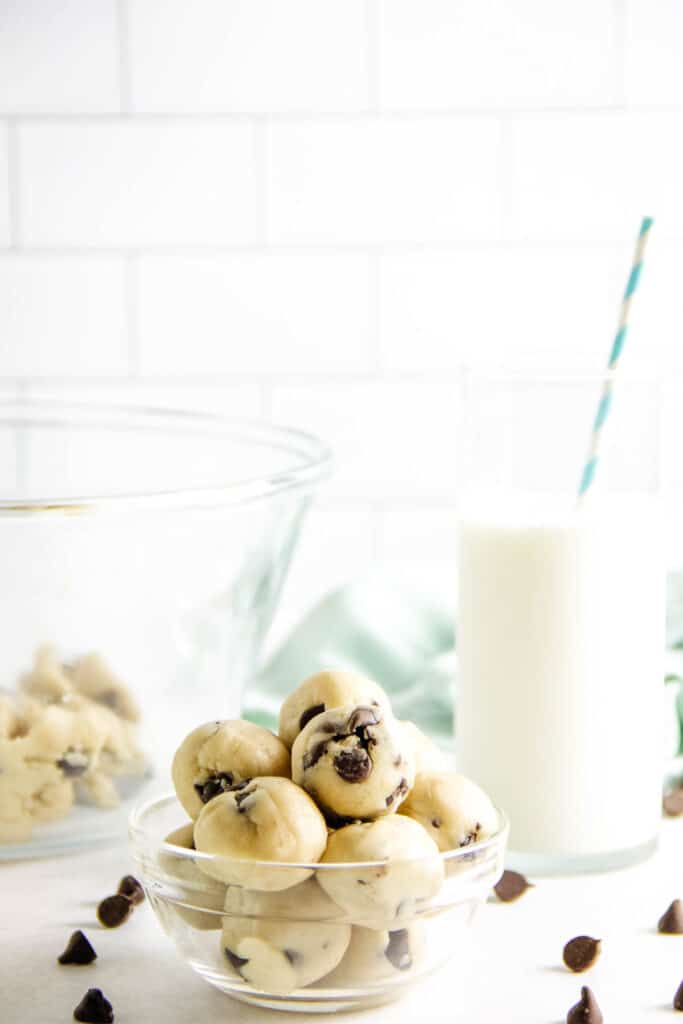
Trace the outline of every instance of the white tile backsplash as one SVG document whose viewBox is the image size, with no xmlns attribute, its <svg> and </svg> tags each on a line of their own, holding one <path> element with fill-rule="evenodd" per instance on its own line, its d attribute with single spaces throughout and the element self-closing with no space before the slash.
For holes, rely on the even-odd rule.
<svg viewBox="0 0 683 1024">
<path fill-rule="evenodd" d="M 117 28 L 117 0 L 6 0 L 0 7 L 0 113 L 111 113 L 120 110 L 119 47 Z"/>
<path fill-rule="evenodd" d="M 580 0 L 562 5 L 531 0 L 489 0 L 485 3 L 475 0 L 378 0 L 380 9 L 379 36 L 380 99 L 383 106 L 390 109 L 491 108 L 586 106 L 604 106 L 614 101 L 617 57 L 613 0 Z"/>
<path fill-rule="evenodd" d="M 683 493 L 678 443 L 683 391 L 683 63 L 683 14 L 676 0 L 579 0 L 567 6 L 537 0 L 194 0 L 10 0 L 0 6 L 0 386 L 100 401 L 189 407 L 285 421 L 324 433 L 337 448 L 339 471 L 311 523 L 284 600 L 292 619 L 324 589 L 382 563 L 449 583 L 452 505 L 457 496 L 457 369 L 464 360 L 522 367 L 601 367 L 606 357 L 640 216 L 657 218 L 634 308 L 623 369 L 633 374 L 658 371 L 668 378 L 662 439 L 663 479 Z"/>
<path fill-rule="evenodd" d="M 370 268 L 368 255 L 361 252 L 316 252 L 279 250 L 204 257 L 145 256 L 139 263 L 139 311 L 140 367 L 143 374 L 204 375 L 239 372 L 258 373 L 337 372 L 368 370 L 374 363 L 374 346 L 370 318 Z"/>
<path fill-rule="evenodd" d="M 367 109 L 369 84 L 365 0 L 230 0 L 197 0 L 189 5 L 185 0 L 129 0 L 130 57 L 133 109 L 137 111 L 188 112 L 356 111 Z"/>
<path fill-rule="evenodd" d="M 8 253 L 0 255 L 0 376 L 44 376 L 125 375 L 129 369 L 124 264 L 122 259 L 101 255 L 94 259 L 72 258 L 66 259 Z"/>
<path fill-rule="evenodd" d="M 259 195 L 254 128 L 248 123 L 124 119 L 23 123 L 19 130 L 19 168 L 21 179 L 19 212 L 22 242 L 35 246 L 115 246 L 248 243 L 259 241 Z"/>
<path fill-rule="evenodd" d="M 423 118 L 341 120 L 331 123 L 299 122 L 274 123 L 269 130 L 267 171 L 269 240 L 276 243 L 387 243 L 401 241 L 440 241 L 456 238 L 479 240 L 497 238 L 500 232 L 501 198 L 499 171 L 500 147 L 500 124 L 493 118 Z"/>
</svg>

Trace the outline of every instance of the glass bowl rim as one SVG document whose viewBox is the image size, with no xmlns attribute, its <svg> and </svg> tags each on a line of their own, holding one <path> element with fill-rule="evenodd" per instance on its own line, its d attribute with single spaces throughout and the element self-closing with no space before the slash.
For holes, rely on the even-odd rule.
<svg viewBox="0 0 683 1024">
<path fill-rule="evenodd" d="M 108 495 L 88 494 L 64 497 L 57 494 L 24 500 L 0 497 L 0 515 L 40 513 L 111 512 L 143 507 L 168 507 L 225 506 L 252 503 L 285 491 L 310 489 L 331 475 L 334 456 L 329 445 L 314 433 L 252 417 L 232 417 L 219 413 L 169 407 L 117 403 L 40 398 L 0 397 L 0 423 L 30 426 L 62 426 L 77 425 L 91 427 L 115 426 L 152 434 L 172 429 L 189 437 L 209 433 L 215 437 L 283 451 L 291 456 L 291 464 L 270 473 L 262 472 L 233 481 L 207 486 L 178 487 L 146 492 L 134 489 L 127 493 Z"/>
<path fill-rule="evenodd" d="M 331 863 L 309 862 L 282 862 L 232 858 L 178 846 L 152 836 L 144 827 L 141 820 L 148 813 L 160 810 L 172 803 L 181 806 L 174 792 L 156 796 L 133 808 L 129 817 L 129 838 L 135 850 L 146 848 L 169 855 L 181 860 L 215 862 L 252 868 L 303 870 L 310 871 L 334 871 L 381 868 L 386 867 L 386 861 L 335 862 Z M 485 839 L 450 850 L 397 859 L 391 863 L 411 863 L 415 861 L 430 860 L 437 856 L 445 866 L 459 860 L 467 861 L 473 859 L 473 855 L 505 846 L 509 834 L 510 822 L 505 811 L 493 804 L 498 817 L 499 825 L 495 833 Z"/>
</svg>

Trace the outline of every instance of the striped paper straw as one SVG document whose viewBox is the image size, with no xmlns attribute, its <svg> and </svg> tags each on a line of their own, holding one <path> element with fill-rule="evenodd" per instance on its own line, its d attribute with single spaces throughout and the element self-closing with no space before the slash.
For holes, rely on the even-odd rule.
<svg viewBox="0 0 683 1024">
<path fill-rule="evenodd" d="M 627 334 L 630 304 L 639 282 L 643 263 L 643 256 L 654 218 L 644 217 L 641 224 L 630 272 L 621 305 L 618 327 L 613 343 L 609 359 L 604 386 L 593 425 L 588 453 L 581 478 L 578 494 L 580 500 L 588 490 L 594 479 L 599 453 L 599 448 L 604 425 L 608 417 L 612 401 L 614 379 Z"/>
</svg>

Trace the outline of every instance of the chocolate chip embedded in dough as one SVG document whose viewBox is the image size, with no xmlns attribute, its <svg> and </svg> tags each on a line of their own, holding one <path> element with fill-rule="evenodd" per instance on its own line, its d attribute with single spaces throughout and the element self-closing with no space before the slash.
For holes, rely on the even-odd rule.
<svg viewBox="0 0 683 1024">
<path fill-rule="evenodd" d="M 380 719 L 372 708 L 368 707 L 358 707 L 352 713 L 349 718 L 347 725 L 347 730 L 349 734 L 354 733 L 357 729 L 380 724 Z"/>
<path fill-rule="evenodd" d="M 385 800 L 386 807 L 390 807 L 394 802 L 394 801 L 400 797 L 404 797 L 407 793 L 409 788 L 407 780 L 402 778 L 394 791 L 387 796 Z"/>
<path fill-rule="evenodd" d="M 224 950 L 225 955 L 233 968 L 239 972 L 240 968 L 249 962 L 248 958 L 243 958 L 239 956 L 231 950 L 226 947 Z"/>
<path fill-rule="evenodd" d="M 563 960 L 566 966 L 571 970 L 578 973 L 588 969 L 595 963 L 601 952 L 601 941 L 589 936 L 582 935 L 574 938 L 567 942 L 563 950 Z"/>
<path fill-rule="evenodd" d="M 578 1003 L 571 1007 L 567 1015 L 566 1020 L 567 1024 L 603 1024 L 603 1016 L 596 999 L 591 989 L 584 986 L 581 990 L 581 997 Z"/>
<path fill-rule="evenodd" d="M 299 729 L 303 730 L 306 725 L 315 717 L 325 711 L 325 703 L 322 704 L 314 705 L 305 710 L 301 715 L 299 721 Z"/>
<path fill-rule="evenodd" d="M 194 785 L 195 790 L 204 804 L 231 788 L 234 781 L 234 776 L 228 772 L 221 772 L 210 776 L 201 782 Z"/>
<path fill-rule="evenodd" d="M 115 894 L 102 900 L 98 906 L 97 911 L 97 915 L 98 919 L 103 926 L 107 928 L 112 928 L 117 927 L 124 923 L 130 916 L 134 908 L 133 903 L 127 896 L 120 894 Z"/>
<path fill-rule="evenodd" d="M 354 748 L 349 750 L 342 750 L 335 757 L 333 763 L 336 773 L 345 781 L 351 783 L 359 783 L 368 778 L 372 771 L 372 762 L 367 752 L 362 748 Z"/>
<path fill-rule="evenodd" d="M 114 1017 L 112 1005 L 98 988 L 90 988 L 75 1009 L 73 1015 L 75 1020 L 89 1024 L 112 1024 Z"/>
<path fill-rule="evenodd" d="M 412 957 L 410 949 L 409 934 L 406 929 L 400 929 L 398 930 L 389 932 L 389 941 L 385 951 L 385 956 L 393 965 L 398 970 L 408 970 L 412 965 Z"/>
<path fill-rule="evenodd" d="M 62 757 L 57 760 L 56 764 L 67 778 L 79 778 L 86 772 L 90 764 L 90 760 L 88 755 L 81 751 L 67 750 Z"/>
<path fill-rule="evenodd" d="M 81 929 L 73 932 L 63 952 L 58 958 L 58 962 L 63 965 L 75 964 L 76 965 L 86 965 L 91 963 L 97 958 L 97 954 L 89 941 Z"/>
</svg>

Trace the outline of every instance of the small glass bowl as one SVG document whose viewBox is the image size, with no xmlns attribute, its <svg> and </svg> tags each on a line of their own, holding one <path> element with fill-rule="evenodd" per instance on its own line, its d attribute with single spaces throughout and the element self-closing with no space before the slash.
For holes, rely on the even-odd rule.
<svg viewBox="0 0 683 1024">
<path fill-rule="evenodd" d="M 220 884 L 212 876 L 236 862 L 192 850 L 190 826 L 175 796 L 164 796 L 140 806 L 130 817 L 130 840 L 150 904 L 162 926 L 188 964 L 212 985 L 241 1001 L 268 1008 L 302 1012 L 332 1012 L 369 1007 L 396 999 L 410 986 L 457 956 L 458 974 L 465 979 L 470 942 L 468 934 L 477 913 L 502 872 L 509 822 L 499 811 L 499 829 L 490 839 L 451 851 L 411 860 L 354 864 L 293 864 L 265 862 L 272 891 L 257 891 Z M 365 885 L 359 905 L 369 909 L 349 913 L 332 900 L 328 893 L 356 892 Z M 184 825 L 186 846 L 167 843 L 164 838 Z"/>
</svg>

